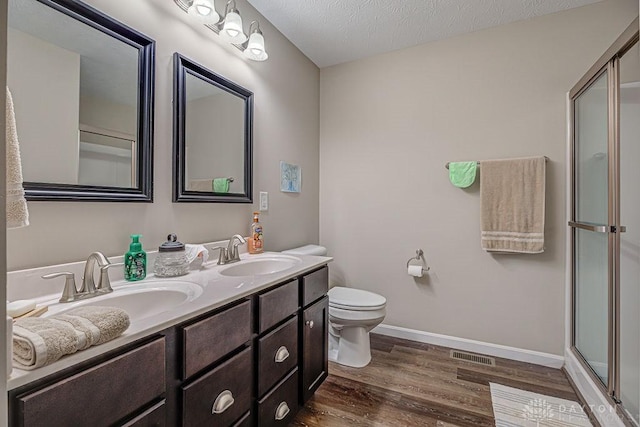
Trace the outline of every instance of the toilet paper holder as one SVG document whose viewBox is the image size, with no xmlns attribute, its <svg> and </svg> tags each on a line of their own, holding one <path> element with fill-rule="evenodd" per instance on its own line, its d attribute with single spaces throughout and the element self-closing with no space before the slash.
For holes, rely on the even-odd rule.
<svg viewBox="0 0 640 427">
<path fill-rule="evenodd" d="M 427 264 L 425 259 L 424 258 L 424 253 L 422 249 L 418 249 L 417 251 L 416 249 L 416 256 L 409 259 L 406 264 L 407 264 L 407 270 L 411 264 L 412 266 L 411 262 L 415 260 L 423 262 L 422 263 L 422 273 L 427 273 L 430 269 L 430 268 Z"/>
</svg>

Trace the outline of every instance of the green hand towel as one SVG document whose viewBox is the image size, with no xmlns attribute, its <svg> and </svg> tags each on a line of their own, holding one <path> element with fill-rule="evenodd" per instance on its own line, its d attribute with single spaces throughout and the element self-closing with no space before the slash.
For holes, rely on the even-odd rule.
<svg viewBox="0 0 640 427">
<path fill-rule="evenodd" d="M 451 183 L 455 186 L 459 188 L 466 188 L 472 185 L 476 179 L 477 165 L 477 161 L 471 161 L 467 162 L 449 162 L 449 176 Z"/>
<path fill-rule="evenodd" d="M 227 193 L 229 190 L 229 180 L 226 178 L 215 178 L 213 181 L 213 191 L 217 193 Z"/>
</svg>

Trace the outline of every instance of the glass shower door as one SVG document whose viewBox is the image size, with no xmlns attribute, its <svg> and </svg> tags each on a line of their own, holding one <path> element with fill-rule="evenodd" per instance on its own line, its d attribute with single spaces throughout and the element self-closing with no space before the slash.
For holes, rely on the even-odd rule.
<svg viewBox="0 0 640 427">
<path fill-rule="evenodd" d="M 640 192 L 637 187 L 640 182 L 640 99 L 640 62 L 638 42 L 620 59 L 620 171 L 620 223 L 626 227 L 626 232 L 620 233 L 619 314 L 619 379 L 618 396 L 629 416 L 639 423 L 640 419 Z"/>
<path fill-rule="evenodd" d="M 593 83 L 574 100 L 574 219 L 571 223 L 573 230 L 574 260 L 573 270 L 574 294 L 574 342 L 576 348 L 598 377 L 607 385 L 609 374 L 609 313 L 610 253 L 609 212 L 608 123 L 609 119 L 608 100 L 608 71 L 605 70 Z"/>
</svg>

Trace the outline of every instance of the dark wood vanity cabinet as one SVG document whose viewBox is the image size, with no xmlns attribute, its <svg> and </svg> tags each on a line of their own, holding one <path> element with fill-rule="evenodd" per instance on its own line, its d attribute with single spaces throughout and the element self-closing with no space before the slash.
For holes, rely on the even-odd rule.
<svg viewBox="0 0 640 427">
<path fill-rule="evenodd" d="M 300 276 L 280 283 L 142 340 L 83 363 L 82 368 L 72 368 L 9 392 L 10 426 L 129 426 L 133 427 L 196 426 L 287 426 L 301 407 L 327 376 L 328 344 L 328 268 L 324 266 Z"/>
<path fill-rule="evenodd" d="M 303 310 L 302 319 L 302 344 L 301 365 L 302 371 L 300 392 L 303 403 L 310 398 L 328 375 L 328 297 L 326 296 Z"/>
</svg>

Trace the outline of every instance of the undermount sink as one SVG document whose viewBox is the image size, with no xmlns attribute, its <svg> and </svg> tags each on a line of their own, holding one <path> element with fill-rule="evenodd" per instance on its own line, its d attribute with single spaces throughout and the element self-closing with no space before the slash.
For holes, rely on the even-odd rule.
<svg viewBox="0 0 640 427">
<path fill-rule="evenodd" d="M 203 290 L 200 286 L 189 282 L 172 280 L 155 280 L 136 284 L 130 284 L 114 287 L 114 292 L 100 296 L 69 303 L 62 303 L 52 304 L 44 317 L 65 313 L 72 309 L 84 306 L 103 306 L 116 307 L 122 309 L 128 313 L 131 321 L 135 321 L 169 311 L 196 299 L 202 294 Z"/>
<path fill-rule="evenodd" d="M 249 276 L 255 276 L 271 274 L 286 270 L 301 262 L 299 258 L 283 255 L 279 256 L 266 257 L 255 259 L 244 260 L 236 264 L 221 269 L 219 273 L 224 276 L 236 277 Z"/>
</svg>

